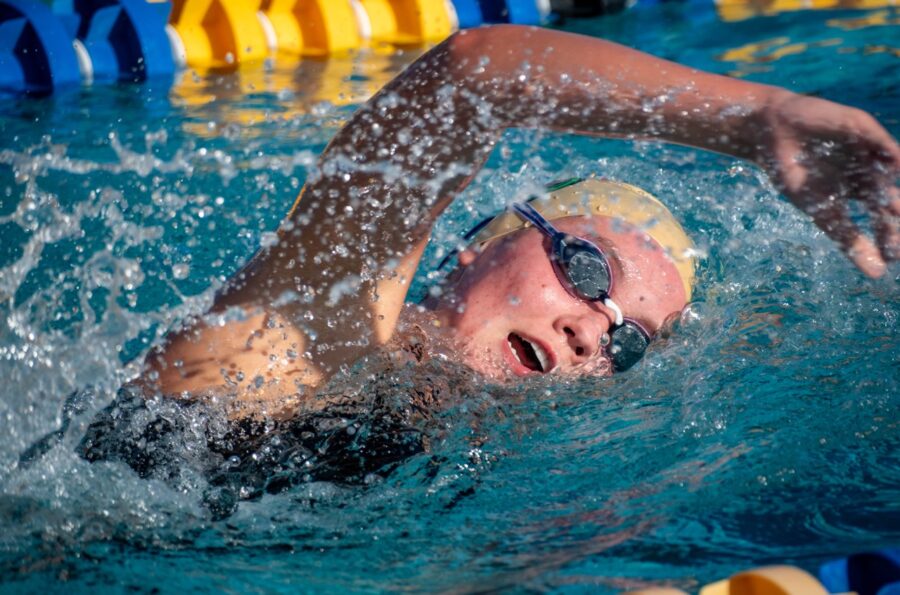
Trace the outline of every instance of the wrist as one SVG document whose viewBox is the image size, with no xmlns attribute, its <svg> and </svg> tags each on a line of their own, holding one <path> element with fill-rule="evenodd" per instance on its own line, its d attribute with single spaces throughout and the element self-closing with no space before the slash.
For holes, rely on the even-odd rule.
<svg viewBox="0 0 900 595">
<path fill-rule="evenodd" d="M 762 165 L 770 154 L 773 141 L 773 134 L 777 129 L 778 115 L 784 105 L 797 95 L 782 88 L 717 77 L 715 83 L 688 96 L 671 110 L 671 128 L 666 136 L 668 140 L 728 155 Z"/>
<path fill-rule="evenodd" d="M 779 123 L 784 106 L 798 97 L 796 93 L 780 87 L 766 86 L 760 95 L 758 104 L 742 125 L 742 132 L 736 140 L 740 143 L 741 157 L 759 165 L 764 165 L 771 160 L 774 137 L 779 129 Z"/>
</svg>

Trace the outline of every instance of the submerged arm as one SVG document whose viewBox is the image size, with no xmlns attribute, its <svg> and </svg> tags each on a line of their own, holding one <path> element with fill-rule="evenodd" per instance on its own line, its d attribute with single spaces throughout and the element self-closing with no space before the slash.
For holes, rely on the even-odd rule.
<svg viewBox="0 0 900 595">
<path fill-rule="evenodd" d="M 156 364 L 164 390 L 193 390 L 222 376 L 230 352 L 247 369 L 243 378 L 262 378 L 264 383 L 282 384 L 278 392 L 293 390 L 281 380 L 292 375 L 313 386 L 391 337 L 410 282 L 435 218 L 478 171 L 504 129 L 511 127 L 546 128 L 580 133 L 635 138 L 656 138 L 735 155 L 767 166 L 790 197 L 803 196 L 815 166 L 828 160 L 810 161 L 802 151 L 818 138 L 837 140 L 835 155 L 856 154 L 857 174 L 873 174 L 876 162 L 885 173 L 869 182 L 868 196 L 882 213 L 900 208 L 875 195 L 900 162 L 900 152 L 889 136 L 865 113 L 817 99 L 803 98 L 779 88 L 740 81 L 687 68 L 602 40 L 535 28 L 500 26 L 458 33 L 420 58 L 361 108 L 331 141 L 281 231 L 279 244 L 259 254 L 217 301 L 216 309 L 239 306 L 256 317 L 219 328 L 195 327 L 172 340 Z M 843 224 L 839 235 L 827 221 L 841 220 L 839 211 L 826 217 L 819 214 L 816 222 L 849 248 L 861 237 Z M 877 264 L 881 259 L 870 242 L 866 257 Z M 896 228 L 881 237 L 896 246 Z M 176 373 L 169 363 L 178 357 L 183 367 Z M 265 358 L 250 343 L 267 345 Z M 221 339 L 220 347 L 208 348 L 215 339 Z"/>
</svg>

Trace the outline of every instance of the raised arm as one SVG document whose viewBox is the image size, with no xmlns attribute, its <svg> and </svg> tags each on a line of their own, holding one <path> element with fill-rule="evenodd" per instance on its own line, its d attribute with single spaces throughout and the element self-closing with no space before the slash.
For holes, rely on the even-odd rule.
<svg viewBox="0 0 900 595">
<path fill-rule="evenodd" d="M 900 160 L 900 150 L 887 133 L 865 113 L 776 88 L 700 72 L 598 39 L 534 28 L 499 26 L 458 33 L 423 56 L 364 105 L 330 143 L 280 233 L 279 244 L 260 253 L 217 300 L 216 310 L 238 305 L 251 315 L 247 320 L 216 327 L 200 324 L 170 339 L 166 351 L 151 358 L 165 391 L 193 390 L 222 383 L 229 370 L 240 369 L 243 385 L 255 378 L 278 393 L 294 389 L 287 377 L 312 386 L 391 337 L 413 274 L 435 218 L 481 167 L 502 131 L 508 127 L 548 128 L 585 134 L 660 139 L 727 153 L 757 162 L 772 172 L 784 191 L 842 245 L 868 274 L 878 274 L 885 267 L 877 249 L 851 226 L 841 210 L 849 197 L 862 198 L 878 214 L 884 251 L 897 246 L 895 215 L 900 214 L 900 200 L 887 201 Z M 816 151 L 827 140 L 831 152 Z M 849 171 L 840 170 L 842 160 L 849 160 Z"/>
</svg>

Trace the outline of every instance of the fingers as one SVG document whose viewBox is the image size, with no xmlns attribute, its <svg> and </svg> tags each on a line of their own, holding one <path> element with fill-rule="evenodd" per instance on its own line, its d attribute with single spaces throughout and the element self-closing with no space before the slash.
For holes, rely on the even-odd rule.
<svg viewBox="0 0 900 595">
<path fill-rule="evenodd" d="M 850 183 L 848 189 L 843 192 L 847 198 L 852 197 L 859 199 L 867 208 L 872 231 L 876 241 L 873 245 L 871 241 L 862 242 L 851 235 L 846 238 L 848 255 L 852 250 L 851 257 L 855 262 L 860 259 L 871 260 L 871 246 L 877 246 L 882 262 L 896 261 L 900 255 L 900 189 L 894 185 L 894 166 L 889 166 L 887 172 L 880 166 L 860 167 L 857 171 L 848 170 L 845 175 Z M 865 271 L 865 264 L 856 263 Z"/>
<path fill-rule="evenodd" d="M 851 260 L 863 273 L 871 278 L 879 278 L 883 276 L 886 271 L 886 264 L 879 250 L 870 238 L 860 233 L 851 243 L 849 247 L 845 249 L 845 252 Z"/>
<path fill-rule="evenodd" d="M 896 168 L 900 168 L 900 146 L 894 138 L 875 120 L 870 116 L 872 125 L 867 132 L 871 141 L 876 144 L 880 160 Z"/>
<path fill-rule="evenodd" d="M 892 188 L 888 190 L 888 199 L 882 204 L 877 204 L 869 208 L 873 219 L 873 225 L 876 235 L 876 239 L 883 258 L 887 261 L 894 261 L 900 259 L 900 189 Z"/>
<path fill-rule="evenodd" d="M 890 133 L 870 114 L 864 111 L 852 108 L 847 110 L 844 106 L 840 106 L 840 111 L 836 116 L 834 122 L 845 131 L 847 139 L 858 143 L 860 147 L 869 148 L 871 159 L 895 168 L 900 168 L 900 146 Z"/>
<path fill-rule="evenodd" d="M 784 189 L 790 193 L 795 192 L 806 184 L 808 179 L 807 167 L 800 164 L 803 152 L 797 140 L 789 137 L 782 140 L 775 148 L 774 153 L 776 161 L 775 169 L 779 172 L 778 181 Z"/>
<path fill-rule="evenodd" d="M 854 264 L 866 275 L 872 278 L 878 278 L 884 275 L 886 268 L 886 264 L 878 248 L 851 220 L 844 204 L 832 200 L 826 203 L 817 205 L 815 209 L 808 210 L 816 225 L 837 243 Z"/>
</svg>

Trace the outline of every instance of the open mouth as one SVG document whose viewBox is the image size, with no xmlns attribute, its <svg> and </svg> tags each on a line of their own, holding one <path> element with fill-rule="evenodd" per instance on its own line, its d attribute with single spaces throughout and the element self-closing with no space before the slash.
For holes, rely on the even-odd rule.
<svg viewBox="0 0 900 595">
<path fill-rule="evenodd" d="M 550 358 L 546 351 L 539 344 L 530 341 L 515 333 L 509 333 L 507 340 L 512 352 L 518 361 L 529 370 L 541 373 L 546 373 L 550 371 L 551 367 Z"/>
</svg>

